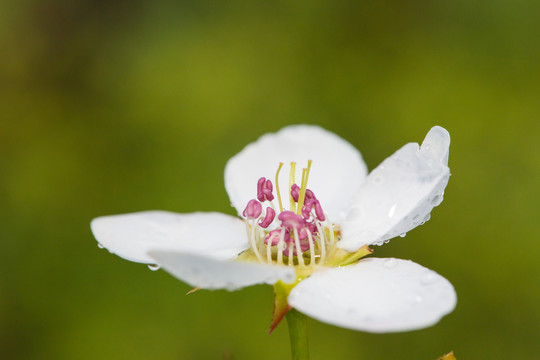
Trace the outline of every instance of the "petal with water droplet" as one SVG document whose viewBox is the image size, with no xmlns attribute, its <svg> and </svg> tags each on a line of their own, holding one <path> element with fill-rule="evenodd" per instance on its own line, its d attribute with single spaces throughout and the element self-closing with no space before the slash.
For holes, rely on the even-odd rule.
<svg viewBox="0 0 540 360">
<path fill-rule="evenodd" d="M 145 253 L 150 249 L 157 248 L 191 252 L 196 253 L 203 253 L 209 256 L 221 259 L 230 259 L 249 247 L 245 233 L 245 227 L 244 222 L 235 217 L 219 213 L 201 213 L 181 214 L 163 211 L 148 211 L 134 213 L 99 217 L 92 220 L 91 229 L 98 242 L 111 252 L 127 260 L 155 265 L 155 261 Z"/>
<path fill-rule="evenodd" d="M 377 333 L 405 331 L 424 328 L 433 325 L 454 309 L 457 301 L 455 290 L 449 281 L 433 271 L 411 261 L 398 259 L 367 258 L 354 265 L 317 271 L 309 278 L 299 283 L 291 292 L 288 299 L 290 305 L 303 313 L 320 321 L 341 327 Z"/>
<path fill-rule="evenodd" d="M 151 250 L 147 253 L 156 262 L 160 264 L 162 268 L 178 279 L 192 286 L 204 289 L 219 289 L 236 290 L 248 286 L 258 284 L 273 284 L 282 279 L 286 283 L 291 283 L 295 281 L 296 277 L 295 271 L 293 267 L 282 265 L 275 265 L 214 259 L 203 255 L 180 252 L 155 250 Z"/>
<path fill-rule="evenodd" d="M 367 173 L 367 168 L 359 152 L 349 143 L 335 134 L 316 126 L 296 125 L 283 128 L 279 132 L 264 135 L 255 142 L 248 145 L 239 153 L 229 160 L 225 169 L 225 186 L 231 201 L 237 210 L 240 217 L 249 200 L 255 198 L 257 181 L 261 177 L 266 177 L 274 183 L 277 169 L 280 162 L 284 163 L 279 179 L 281 196 L 285 204 L 288 204 L 287 188 L 289 181 L 289 166 L 291 161 L 296 162 L 296 183 L 300 183 L 303 167 L 307 166 L 307 160 L 313 160 L 308 186 L 318 198 L 323 209 L 329 216 L 332 221 L 337 222 L 342 218 L 351 202 L 351 195 L 357 192 Z"/>
<path fill-rule="evenodd" d="M 415 143 L 410 143 L 401 148 L 370 173 L 360 189 L 345 221 L 342 225 L 342 240 L 338 245 L 345 250 L 353 251 L 365 245 L 378 244 L 409 231 L 420 224 L 419 219 L 425 219 L 434 207 L 441 203 L 444 190 L 448 182 L 450 174 L 447 164 L 450 139 L 448 132 L 444 128 L 436 126 L 430 130 L 421 146 Z"/>
</svg>

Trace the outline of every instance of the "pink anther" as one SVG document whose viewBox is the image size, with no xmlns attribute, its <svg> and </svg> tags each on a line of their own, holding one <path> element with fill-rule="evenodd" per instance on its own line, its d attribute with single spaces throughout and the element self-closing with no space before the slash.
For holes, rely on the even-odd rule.
<svg viewBox="0 0 540 360">
<path fill-rule="evenodd" d="M 264 219 L 258 224 L 263 228 L 267 228 L 273 221 L 275 217 L 275 212 L 273 208 L 269 207 L 267 207 L 265 216 Z"/>
<path fill-rule="evenodd" d="M 243 215 L 244 217 L 253 219 L 257 218 L 261 215 L 262 211 L 262 206 L 257 200 L 253 199 L 248 202 L 248 203 L 244 211 L 243 210 Z"/>
<path fill-rule="evenodd" d="M 270 194 L 273 190 L 273 185 L 271 181 L 272 180 L 266 180 L 265 187 L 266 185 L 266 189 L 270 191 Z"/>
<path fill-rule="evenodd" d="M 264 187 L 266 182 L 266 178 L 262 177 L 258 180 L 257 185 L 257 196 L 259 201 L 263 201 L 265 200 L 260 198 L 263 196 L 263 187 Z"/>
<path fill-rule="evenodd" d="M 288 256 L 289 254 L 289 248 L 293 247 L 292 248 L 292 252 L 294 256 L 298 255 L 295 242 L 293 241 L 288 242 L 289 246 L 283 250 L 284 255 Z M 310 246 L 309 241 L 306 236 L 306 238 L 305 239 L 300 241 L 300 246 L 301 252 L 304 252 L 310 249 Z"/>
<path fill-rule="evenodd" d="M 308 238 L 308 232 L 310 232 L 311 231 L 307 228 L 302 228 L 299 232 L 299 240 L 302 241 Z"/>
<path fill-rule="evenodd" d="M 280 240 L 282 232 L 283 232 L 283 239 L 286 244 L 290 241 L 290 236 L 288 231 L 283 231 L 280 227 L 279 229 L 273 230 L 269 232 L 264 241 L 266 245 L 270 244 L 270 246 L 277 246 Z"/>
<path fill-rule="evenodd" d="M 303 206 L 301 210 L 302 214 L 302 215 L 306 220 L 310 218 L 311 212 L 313 208 L 314 202 L 318 201 L 316 200 L 310 199 L 306 199 Z"/>
<path fill-rule="evenodd" d="M 300 216 L 290 211 L 283 211 L 278 215 L 278 219 L 282 222 L 282 226 L 287 228 L 290 230 L 295 229 L 299 230 L 304 227 L 304 223 L 305 223 L 304 219 Z"/>
<path fill-rule="evenodd" d="M 310 189 L 306 189 L 305 198 L 308 199 L 316 199 L 315 195 Z"/>
<path fill-rule="evenodd" d="M 307 220 L 305 224 L 306 226 L 312 234 L 317 234 L 318 230 L 316 225 L 312 222 L 307 222 Z"/>
<path fill-rule="evenodd" d="M 315 213 L 319 221 L 325 221 L 325 217 L 321 206 L 319 201 L 317 199 L 314 204 L 315 209 Z"/>
<path fill-rule="evenodd" d="M 300 187 L 296 184 L 293 184 L 291 187 L 291 195 L 294 201 L 298 203 L 300 191 Z"/>
<path fill-rule="evenodd" d="M 271 181 L 263 177 L 262 177 L 258 180 L 257 187 L 257 199 L 262 202 L 267 201 L 265 200 L 271 201 L 274 199 L 273 192 L 272 194 L 273 189 L 273 185 Z"/>
<path fill-rule="evenodd" d="M 301 241 L 305 241 L 308 237 L 309 233 L 312 236 L 316 234 L 317 232 L 317 228 L 315 224 L 311 222 L 305 222 L 305 227 L 300 230 L 298 234 L 300 242 Z M 309 242 L 306 243 L 309 244 Z"/>
</svg>

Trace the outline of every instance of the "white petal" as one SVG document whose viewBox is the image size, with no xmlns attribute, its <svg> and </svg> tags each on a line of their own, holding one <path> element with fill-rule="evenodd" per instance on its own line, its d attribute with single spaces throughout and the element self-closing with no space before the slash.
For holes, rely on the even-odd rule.
<svg viewBox="0 0 540 360">
<path fill-rule="evenodd" d="M 201 213 L 181 214 L 163 211 L 148 211 L 128 214 L 97 217 L 91 223 L 91 229 L 98 242 L 112 253 L 128 260 L 144 263 L 154 263 L 154 259 L 148 257 L 147 250 L 157 248 L 202 253 L 220 259 L 230 259 L 249 247 L 245 230 L 244 222 L 235 217 L 219 213 Z"/>
<path fill-rule="evenodd" d="M 308 185 L 320 201 L 323 209 L 328 215 L 332 221 L 337 222 L 345 216 L 345 212 L 352 200 L 350 194 L 356 193 L 366 176 L 367 168 L 360 154 L 352 145 L 336 135 L 316 126 L 298 125 L 284 128 L 278 132 L 264 135 L 255 142 L 248 145 L 239 153 L 229 160 L 225 169 L 225 186 L 232 204 L 237 210 L 240 216 L 250 199 L 257 198 L 257 180 L 261 177 L 266 177 L 274 183 L 274 196 L 276 196 L 275 185 L 275 176 L 280 162 L 284 163 L 279 179 L 280 190 L 284 207 L 289 208 L 288 187 L 291 160 L 296 162 L 296 184 L 301 185 L 302 168 L 307 167 L 307 160 L 313 160 Z M 276 206 L 278 200 L 274 199 Z"/>
<path fill-rule="evenodd" d="M 417 143 L 409 143 L 396 152 L 370 173 L 357 195 L 354 205 L 350 209 L 346 220 L 342 225 L 342 241 L 338 244 L 343 249 L 354 251 L 364 245 L 376 244 L 381 245 L 384 241 L 405 233 L 428 220 L 433 207 L 440 204 L 450 175 L 448 165 L 448 155 L 450 140 L 449 134 L 444 128 L 436 126 L 430 130 L 420 148 Z"/>
<path fill-rule="evenodd" d="M 353 265 L 340 268 L 334 268 L 314 273 L 311 277 L 299 283 L 291 292 L 288 299 L 290 305 L 305 314 L 323 322 L 342 327 L 376 333 L 404 331 L 418 329 L 433 325 L 455 308 L 457 299 L 453 286 L 444 278 L 433 271 L 411 261 L 389 258 L 370 258 Z"/>
<path fill-rule="evenodd" d="M 152 250 L 147 253 L 164 269 L 180 280 L 192 286 L 207 289 L 220 289 L 235 290 L 247 286 L 264 283 L 269 284 L 274 284 L 280 279 L 287 283 L 291 283 L 295 281 L 296 275 L 293 267 L 274 265 L 223 260 L 214 259 L 201 255 L 177 252 Z"/>
</svg>

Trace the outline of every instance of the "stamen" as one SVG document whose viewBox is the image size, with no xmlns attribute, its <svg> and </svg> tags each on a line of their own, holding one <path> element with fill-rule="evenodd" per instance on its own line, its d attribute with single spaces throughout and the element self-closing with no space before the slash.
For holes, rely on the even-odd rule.
<svg viewBox="0 0 540 360">
<path fill-rule="evenodd" d="M 293 244 L 291 243 L 289 243 L 288 254 L 288 264 L 289 266 L 293 265 Z"/>
<path fill-rule="evenodd" d="M 280 265 L 281 264 L 283 263 L 283 253 L 285 241 L 285 233 L 286 229 L 284 228 L 282 228 L 279 240 L 277 246 L 277 261 Z"/>
<path fill-rule="evenodd" d="M 325 216 L 323 212 L 322 208 L 319 201 L 317 199 L 314 204 L 315 210 L 316 215 L 320 222 L 321 221 L 325 221 Z"/>
<path fill-rule="evenodd" d="M 242 213 L 244 217 L 253 219 L 257 218 L 261 215 L 262 211 L 262 206 L 257 200 L 253 199 L 248 202 L 248 203 L 245 209 Z"/>
<path fill-rule="evenodd" d="M 258 224 L 263 228 L 267 228 L 273 221 L 275 217 L 275 212 L 271 207 L 267 207 L 265 216 L 264 219 Z"/>
<path fill-rule="evenodd" d="M 269 245 L 272 246 L 277 246 L 282 238 L 286 242 L 288 242 L 290 238 L 289 234 L 284 230 L 287 230 L 283 228 L 279 228 L 269 232 L 266 236 L 264 242 Z"/>
<path fill-rule="evenodd" d="M 266 242 L 266 241 L 268 238 L 268 236 L 265 240 L 266 246 L 267 263 L 271 263 L 272 259 L 272 242 L 270 243 Z M 271 234 L 270 232 L 269 235 Z M 279 239 L 278 242 L 279 244 Z"/>
<path fill-rule="evenodd" d="M 285 241 L 284 236 L 282 229 L 276 229 L 271 231 L 266 235 L 266 236 L 264 241 L 267 247 L 267 260 L 269 263 L 272 262 L 272 247 L 275 246 L 279 247 L 282 242 Z"/>
<path fill-rule="evenodd" d="M 274 198 L 274 197 L 272 192 L 273 188 L 272 182 L 263 177 L 262 177 L 258 180 L 257 187 L 257 198 L 261 203 L 267 200 L 271 202 Z"/>
<path fill-rule="evenodd" d="M 252 221 L 245 221 L 248 223 L 252 223 L 250 224 L 251 228 L 251 234 L 250 238 L 252 247 L 255 254 L 260 263 L 264 262 L 259 252 L 257 243 L 256 242 L 256 221 L 254 220 Z"/>
<path fill-rule="evenodd" d="M 257 187 L 257 199 L 261 202 L 263 202 L 265 199 L 263 191 L 263 186 L 265 185 L 266 179 L 263 177 L 262 177 L 258 180 Z"/>
<path fill-rule="evenodd" d="M 326 254 L 326 235 L 325 230 L 322 226 L 318 221 L 314 221 L 317 227 L 318 231 L 319 245 L 320 245 L 321 253 L 321 259 L 320 257 L 319 263 L 323 262 L 325 258 Z"/>
<path fill-rule="evenodd" d="M 290 207 L 290 211 L 295 212 L 296 212 L 296 203 L 291 193 L 292 187 L 295 182 L 295 170 L 296 164 L 295 162 L 291 162 L 290 166 L 289 185 L 289 193 Z"/>
<path fill-rule="evenodd" d="M 283 210 L 282 200 L 280 194 L 279 187 L 279 183 L 278 179 L 279 175 L 281 169 L 284 164 L 281 162 L 280 161 L 278 169 L 276 173 L 275 182 L 276 186 L 276 190 L 279 203 L 280 212 L 284 211 Z"/>
<path fill-rule="evenodd" d="M 330 242 L 331 246 L 334 246 L 335 242 L 334 227 L 333 225 L 329 225 L 330 238 Z"/>
<path fill-rule="evenodd" d="M 274 211 L 275 212 L 277 212 L 276 209 L 275 205 L 273 200 L 269 202 L 269 204 Z"/>
<path fill-rule="evenodd" d="M 298 203 L 297 212 L 299 216 L 302 213 L 303 209 L 303 201 L 301 204 L 300 200 L 301 201 L 302 188 L 304 185 L 306 174 L 306 168 L 303 168 L 302 173 L 301 186 L 298 192 L 298 197 L 297 201 Z"/>
<path fill-rule="evenodd" d="M 259 227 L 258 230 L 259 230 L 258 232 L 256 241 L 258 246 L 259 251 L 261 254 L 261 258 L 264 250 L 264 241 L 265 233 L 263 229 Z"/>
<path fill-rule="evenodd" d="M 305 266 L 304 260 L 302 255 L 303 253 L 300 244 L 299 234 L 297 229 L 295 227 L 294 230 L 294 234 L 295 238 L 294 240 L 296 251 L 297 258 L 300 266 Z"/>
<path fill-rule="evenodd" d="M 271 201 L 275 198 L 274 197 L 272 193 L 273 189 L 273 185 L 271 181 L 269 180 L 267 180 L 265 186 L 266 184 L 265 190 L 264 188 L 265 194 L 266 196 L 269 201 Z"/>
<path fill-rule="evenodd" d="M 300 215 L 306 196 L 307 185 L 311 166 L 312 162 L 312 160 L 308 160 L 308 165 L 306 169 L 305 170 L 305 177 L 303 172 L 301 188 L 299 197 L 298 206 L 298 214 Z"/>
<path fill-rule="evenodd" d="M 313 206 L 313 200 L 311 199 L 306 199 L 306 201 L 304 204 L 304 205 L 301 210 L 302 216 L 307 220 L 309 219 Z"/>
<path fill-rule="evenodd" d="M 291 195 L 296 203 L 297 202 L 298 202 L 300 190 L 300 188 L 297 184 L 293 184 L 291 188 Z"/>
<path fill-rule="evenodd" d="M 284 211 L 278 215 L 278 219 L 282 222 L 282 225 L 290 230 L 293 228 L 296 229 L 301 229 L 304 225 L 305 222 L 302 217 L 301 217 L 290 211 Z"/>
<path fill-rule="evenodd" d="M 309 239 L 310 253 L 310 265 L 313 266 L 315 265 L 315 255 L 314 242 L 310 231 L 307 231 L 308 241 Z"/>
</svg>

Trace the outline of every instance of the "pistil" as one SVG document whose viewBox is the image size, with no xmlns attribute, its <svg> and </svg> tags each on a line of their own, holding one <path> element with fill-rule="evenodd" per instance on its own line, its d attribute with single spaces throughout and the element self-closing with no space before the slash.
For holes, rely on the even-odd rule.
<svg viewBox="0 0 540 360">
<path fill-rule="evenodd" d="M 283 206 L 279 188 L 279 183 L 278 179 L 279 175 L 281 169 L 284 164 L 281 162 L 280 162 L 276 173 L 275 182 L 276 190 L 279 204 L 280 212 L 284 211 L 283 210 Z"/>
<path fill-rule="evenodd" d="M 296 203 L 292 195 L 292 188 L 295 183 L 295 170 L 296 164 L 295 162 L 291 162 L 290 167 L 289 181 L 289 185 L 288 189 L 289 189 L 290 210 L 292 212 L 296 212 Z"/>
<path fill-rule="evenodd" d="M 298 207 L 297 214 L 301 216 L 301 213 L 304 202 L 306 196 L 307 184 L 310 170 L 311 166 L 312 160 L 308 160 L 308 167 L 303 170 L 301 187 L 300 189 L 298 201 Z"/>
</svg>

